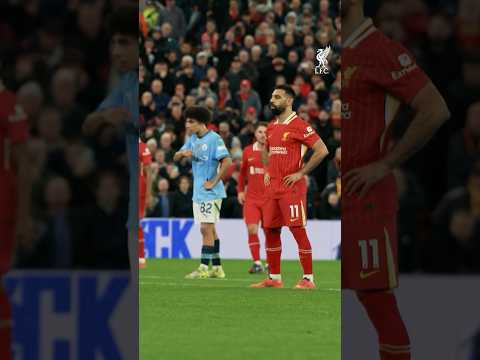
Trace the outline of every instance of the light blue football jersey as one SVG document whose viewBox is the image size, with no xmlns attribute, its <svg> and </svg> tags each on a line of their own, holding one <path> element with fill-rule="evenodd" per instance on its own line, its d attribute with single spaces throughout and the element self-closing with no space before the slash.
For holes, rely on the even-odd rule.
<svg viewBox="0 0 480 360">
<path fill-rule="evenodd" d="M 193 154 L 192 156 L 193 188 L 193 201 L 199 203 L 211 200 L 225 198 L 226 194 L 223 181 L 219 181 L 214 188 L 210 190 L 206 190 L 203 185 L 205 181 L 213 179 L 217 174 L 220 160 L 230 155 L 222 138 L 216 133 L 210 130 L 203 137 L 199 137 L 195 134 L 191 135 L 187 141 L 180 150 L 191 150 Z"/>
<path fill-rule="evenodd" d="M 97 110 L 102 110 L 120 107 L 127 109 L 131 115 L 126 125 L 125 130 L 126 147 L 128 160 L 129 180 L 129 202 L 128 221 L 127 226 L 132 229 L 138 226 L 138 175 L 139 171 L 138 138 L 139 134 L 138 130 L 139 126 L 138 77 L 138 72 L 135 70 L 123 74 L 116 85 L 109 94 L 99 106 Z"/>
</svg>

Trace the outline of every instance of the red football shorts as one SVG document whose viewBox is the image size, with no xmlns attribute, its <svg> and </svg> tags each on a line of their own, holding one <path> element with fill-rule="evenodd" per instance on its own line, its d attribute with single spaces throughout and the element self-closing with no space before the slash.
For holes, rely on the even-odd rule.
<svg viewBox="0 0 480 360">
<path fill-rule="evenodd" d="M 378 217 L 372 216 L 342 216 L 341 228 L 342 232 L 341 245 L 342 277 L 342 288 L 360 290 L 391 289 L 398 286 L 397 232 L 396 221 L 396 214 Z"/>
<path fill-rule="evenodd" d="M 8 272 L 11 266 L 13 251 L 14 244 L 15 224 L 12 222 L 0 222 L 0 276 L 1 276 Z"/>
<path fill-rule="evenodd" d="M 279 196 L 269 196 L 264 206 L 263 221 L 263 226 L 266 228 L 278 228 L 282 226 L 294 227 L 306 225 L 306 194 L 302 194 L 293 191 Z"/>
<path fill-rule="evenodd" d="M 258 224 L 262 219 L 263 208 L 265 205 L 265 201 L 260 201 L 250 198 L 246 198 L 245 202 L 243 206 L 243 217 L 246 224 Z"/>
</svg>

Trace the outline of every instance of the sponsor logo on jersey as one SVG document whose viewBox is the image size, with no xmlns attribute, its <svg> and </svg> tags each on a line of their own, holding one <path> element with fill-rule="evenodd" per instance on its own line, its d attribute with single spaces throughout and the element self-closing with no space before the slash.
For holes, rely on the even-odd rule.
<svg viewBox="0 0 480 360">
<path fill-rule="evenodd" d="M 411 58 L 407 53 L 402 53 L 404 54 L 399 55 L 398 60 L 402 67 L 406 67 L 410 66 L 413 62 Z"/>
<path fill-rule="evenodd" d="M 370 277 L 380 272 L 380 270 L 375 270 L 367 272 L 363 271 L 360 271 L 360 279 L 364 280 L 365 279 Z"/>
<path fill-rule="evenodd" d="M 352 115 L 352 113 L 350 109 L 350 104 L 347 102 L 342 102 L 341 107 L 341 113 L 342 119 L 350 119 Z"/>
<path fill-rule="evenodd" d="M 248 160 L 248 162 L 250 162 L 254 160 L 254 157 L 250 157 L 246 160 Z"/>
<path fill-rule="evenodd" d="M 270 154 L 272 155 L 277 154 L 284 155 L 288 153 L 286 147 L 277 146 L 275 147 L 270 147 Z"/>
<path fill-rule="evenodd" d="M 393 80 L 398 80 L 400 79 L 411 72 L 417 68 L 417 65 L 418 64 L 414 63 L 407 67 L 406 67 L 399 71 L 393 71 L 391 74 Z"/>
<path fill-rule="evenodd" d="M 304 134 L 304 138 L 306 138 L 314 134 L 314 131 L 312 127 L 310 126 L 309 125 L 306 129 L 306 133 Z"/>
</svg>

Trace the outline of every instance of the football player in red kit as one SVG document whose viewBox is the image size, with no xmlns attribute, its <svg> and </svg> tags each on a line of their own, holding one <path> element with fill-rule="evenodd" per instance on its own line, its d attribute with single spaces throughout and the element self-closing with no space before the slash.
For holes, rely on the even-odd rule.
<svg viewBox="0 0 480 360">
<path fill-rule="evenodd" d="M 256 143 L 248 146 L 243 150 L 243 154 L 237 189 L 239 203 L 243 206 L 243 215 L 248 231 L 248 243 L 252 257 L 254 262 L 249 270 L 249 273 L 257 273 L 264 272 L 264 268 L 260 259 L 260 244 L 258 236 L 258 225 L 262 219 L 263 209 L 265 202 L 264 168 L 262 160 L 262 152 L 265 146 L 266 137 L 267 123 L 260 122 L 256 125 L 255 134 Z M 247 184 L 247 190 L 244 189 Z"/>
<path fill-rule="evenodd" d="M 12 359 L 11 348 L 11 335 L 12 319 L 10 303 L 2 283 L 2 278 L 10 268 L 15 247 L 19 245 L 28 246 L 32 236 L 32 231 L 30 217 L 30 182 L 28 156 L 26 146 L 28 135 L 28 128 L 26 116 L 22 109 L 16 103 L 16 95 L 6 89 L 0 77 L 0 359 Z"/>
<path fill-rule="evenodd" d="M 409 337 L 399 311 L 392 289 L 397 287 L 397 276 L 398 272 L 396 226 L 397 196 L 396 186 L 392 171 L 423 146 L 450 115 L 443 99 L 435 87 L 416 63 L 411 54 L 400 45 L 384 36 L 363 13 L 363 0 L 344 0 L 341 8 L 343 48 L 342 53 L 342 180 L 344 189 L 342 201 L 342 288 L 353 289 L 377 332 L 380 358 L 384 360 L 409 360 L 411 356 Z M 410 105 L 416 115 L 403 136 L 392 149 L 389 145 L 392 123 L 401 104 Z"/>
<path fill-rule="evenodd" d="M 139 138 L 139 209 L 139 220 L 145 217 L 146 207 L 147 204 L 151 204 L 151 199 L 152 183 L 150 165 L 152 161 L 152 156 L 146 144 Z M 139 226 L 139 231 L 138 235 L 139 241 L 139 268 L 146 268 L 145 252 L 144 241 L 145 243 L 144 235 L 141 226 Z"/>
<path fill-rule="evenodd" d="M 271 111 L 277 117 L 268 125 L 266 146 L 262 154 L 262 159 L 266 169 L 264 177 L 266 188 L 267 199 L 264 209 L 263 223 L 266 237 L 266 245 L 267 261 L 269 265 L 269 277 L 261 282 L 250 285 L 255 288 L 271 287 L 282 288 L 283 284 L 280 271 L 281 245 L 280 235 L 282 226 L 288 226 L 298 245 L 300 261 L 303 269 L 303 276 L 294 288 L 301 289 L 308 289 L 315 288 L 312 267 L 312 248 L 305 229 L 306 221 L 306 196 L 307 188 L 304 176 L 312 171 L 325 157 L 328 153 L 326 146 L 311 126 L 301 119 L 292 109 L 292 105 L 295 95 L 291 86 L 283 85 L 275 88 L 270 101 Z M 304 166 L 303 158 L 308 148 L 312 149 L 313 153 L 309 161 Z"/>
</svg>

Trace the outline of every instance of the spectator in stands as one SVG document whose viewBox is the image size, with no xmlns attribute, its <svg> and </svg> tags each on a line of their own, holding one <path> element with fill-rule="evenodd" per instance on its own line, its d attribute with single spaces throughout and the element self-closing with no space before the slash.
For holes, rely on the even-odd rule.
<svg viewBox="0 0 480 360">
<path fill-rule="evenodd" d="M 178 181 L 178 187 L 176 191 L 172 194 L 171 199 L 171 216 L 181 218 L 193 218 L 193 212 L 191 204 L 192 194 L 191 184 L 190 179 L 186 176 L 181 176 Z"/>
<path fill-rule="evenodd" d="M 472 162 L 480 153 L 480 101 L 472 104 L 468 109 L 465 128 L 457 132 L 450 140 L 448 155 L 447 172 L 447 186 L 450 189 L 464 185 L 468 175 Z"/>
<path fill-rule="evenodd" d="M 248 107 L 254 107 L 258 114 L 261 111 L 262 107 L 261 103 L 260 98 L 257 92 L 251 88 L 251 80 L 245 79 L 240 82 L 240 89 L 235 98 L 235 107 L 240 110 L 242 116 L 244 116 Z"/>
<path fill-rule="evenodd" d="M 445 195 L 433 214 L 433 218 L 434 230 L 431 245 L 435 247 L 435 258 L 431 259 L 430 270 L 437 271 L 460 272 L 480 272 L 480 265 L 478 260 L 480 254 L 480 159 L 477 157 L 473 163 L 466 183 L 464 187 L 455 188 Z"/>
<path fill-rule="evenodd" d="M 171 197 L 169 191 L 169 181 L 164 178 L 160 178 L 157 182 L 157 187 L 155 193 L 155 198 L 156 202 L 152 209 L 148 210 L 148 217 L 171 217 L 171 208 L 172 202 Z"/>
<path fill-rule="evenodd" d="M 180 41 L 185 37 L 187 24 L 185 18 L 183 11 L 177 6 L 175 0 L 165 0 L 165 8 L 160 11 L 158 19 L 158 24 L 161 25 L 167 21 L 171 24 L 173 37 Z"/>
</svg>

